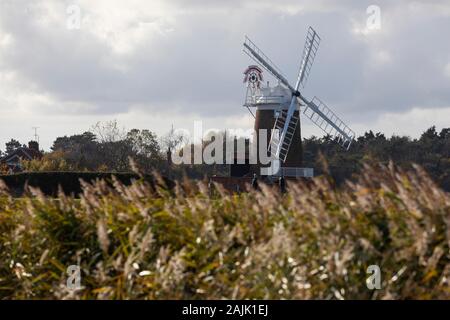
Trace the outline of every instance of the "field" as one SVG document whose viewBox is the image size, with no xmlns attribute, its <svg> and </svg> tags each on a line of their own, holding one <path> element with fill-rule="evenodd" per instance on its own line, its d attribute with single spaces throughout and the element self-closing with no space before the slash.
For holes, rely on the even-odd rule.
<svg viewBox="0 0 450 320">
<path fill-rule="evenodd" d="M 205 183 L 186 180 L 170 192 L 162 188 L 154 188 L 141 179 L 127 187 L 117 180 L 112 186 L 101 181 L 85 185 L 80 199 L 61 194 L 56 198 L 45 197 L 38 189 L 31 189 L 21 198 L 13 198 L 3 185 L 0 190 L 0 299 L 450 299 L 450 196 L 435 185 L 420 167 L 405 172 L 390 165 L 385 167 L 366 167 L 360 176 L 338 188 L 326 177 L 316 178 L 310 185 L 288 184 L 289 192 L 283 195 L 265 186 L 259 192 L 251 191 L 237 195 L 228 194 L 217 184 L 212 193 Z M 379 266 L 381 273 L 381 289 L 372 291 L 366 284 L 368 266 Z M 74 290 L 67 286 L 69 265 L 81 268 L 80 288 Z"/>
</svg>

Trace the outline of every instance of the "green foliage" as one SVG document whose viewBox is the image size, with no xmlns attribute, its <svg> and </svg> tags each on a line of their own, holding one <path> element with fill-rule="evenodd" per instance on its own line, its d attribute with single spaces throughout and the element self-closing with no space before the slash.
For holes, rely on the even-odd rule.
<svg viewBox="0 0 450 320">
<path fill-rule="evenodd" d="M 192 165 L 168 165 L 169 154 L 179 153 L 181 147 L 188 142 L 187 137 L 176 133 L 173 129 L 158 142 L 157 136 L 152 131 L 133 129 L 127 132 L 119 127 L 115 120 L 103 123 L 98 123 L 88 132 L 82 134 L 57 138 L 52 147 L 53 152 L 45 154 L 43 158 L 23 163 L 26 171 L 81 171 L 126 172 L 130 171 L 129 158 L 133 159 L 145 173 L 150 173 L 155 170 L 166 176 L 179 180 L 185 176 L 195 179 L 200 179 L 213 175 L 227 175 L 229 171 L 228 166 L 219 164 L 209 165 L 204 164 Z M 322 158 L 327 160 L 329 172 L 339 185 L 360 171 L 364 163 L 376 164 L 381 163 L 387 165 L 391 160 L 404 169 L 410 169 L 413 162 L 422 166 L 436 183 L 446 191 L 450 191 L 450 128 L 445 128 L 438 132 L 434 126 L 423 133 L 419 139 L 414 139 L 404 136 L 393 136 L 388 138 L 383 134 L 370 131 L 357 138 L 349 150 L 345 152 L 328 136 L 321 138 L 311 137 L 303 140 L 304 161 L 303 167 L 313 167 L 318 175 L 322 174 Z M 203 150 L 211 141 L 207 139 L 200 145 L 190 144 L 191 150 L 198 149 Z M 12 139 L 7 146 L 8 151 L 20 146 L 20 143 Z M 0 167 L 0 172 L 5 172 L 5 169 Z"/>
<path fill-rule="evenodd" d="M 119 172 L 130 171 L 129 160 L 130 156 L 145 172 L 150 172 L 161 165 L 162 158 L 156 135 L 148 130 L 143 130 L 133 129 L 126 133 L 119 128 L 116 121 L 111 121 L 103 124 L 98 122 L 91 130 L 96 132 L 86 132 L 80 135 L 75 135 L 68 137 L 58 137 L 54 142 L 52 148 L 53 152 L 50 157 L 55 158 L 59 157 L 70 170 L 77 171 L 89 170 L 90 171 L 114 171 Z M 46 166 L 46 159 L 33 161 L 37 164 L 41 163 L 41 168 Z"/>
<path fill-rule="evenodd" d="M 99 181 L 84 185 L 81 200 L 61 194 L 56 199 L 44 197 L 38 189 L 30 189 L 33 195 L 13 199 L 6 191 L 0 192 L 0 299 L 55 299 L 64 298 L 87 299 L 318 299 L 445 299 L 449 297 L 450 195 L 436 186 L 422 169 L 416 168 L 407 172 L 386 165 L 364 169 L 354 182 L 335 190 L 327 178 L 316 178 L 308 185 L 290 183 L 288 194 L 283 195 L 263 185 L 261 192 L 249 192 L 238 195 L 226 193 L 218 184 L 213 196 L 202 182 L 185 181 L 170 193 L 161 188 L 153 188 L 140 179 L 127 186 L 114 179 L 112 185 Z M 82 272 L 81 289 L 74 292 L 66 288 L 66 270 L 69 265 L 80 265 Z M 373 291 L 366 288 L 367 266 L 377 264 L 382 270 L 382 289 Z"/>
<path fill-rule="evenodd" d="M 412 140 L 408 137 L 395 135 L 387 139 L 383 134 L 370 131 L 357 138 L 348 151 L 344 152 L 336 143 L 326 136 L 320 139 L 315 137 L 304 139 L 304 167 L 315 167 L 317 174 L 322 174 L 320 153 L 327 161 L 329 170 L 334 179 L 340 184 L 362 170 L 364 163 L 378 164 L 379 163 L 386 164 L 390 161 L 394 161 L 399 166 L 405 169 L 410 169 L 413 163 L 418 164 L 423 167 L 436 183 L 446 191 L 450 191 L 450 128 L 443 128 L 439 134 L 434 126 L 423 133 L 419 139 Z"/>
<path fill-rule="evenodd" d="M 9 155 L 13 153 L 14 151 L 22 146 L 19 141 L 15 140 L 16 139 L 11 139 L 10 141 L 5 144 L 6 148 L 6 155 Z"/>
</svg>

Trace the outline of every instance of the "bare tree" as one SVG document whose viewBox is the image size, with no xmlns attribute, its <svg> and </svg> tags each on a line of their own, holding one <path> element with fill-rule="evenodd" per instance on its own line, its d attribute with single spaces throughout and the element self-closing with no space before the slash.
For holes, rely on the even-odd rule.
<svg viewBox="0 0 450 320">
<path fill-rule="evenodd" d="M 91 131 L 97 136 L 97 140 L 101 143 L 108 143 L 121 141 L 125 139 L 127 134 L 125 128 L 120 128 L 118 124 L 117 120 L 112 120 L 101 123 L 103 122 L 98 122 L 93 126 L 91 127 Z"/>
<path fill-rule="evenodd" d="M 180 132 L 176 130 L 172 126 L 171 130 L 164 136 L 161 139 L 161 144 L 163 148 L 164 151 L 173 151 L 180 147 L 182 145 L 188 141 L 187 137 Z"/>
</svg>

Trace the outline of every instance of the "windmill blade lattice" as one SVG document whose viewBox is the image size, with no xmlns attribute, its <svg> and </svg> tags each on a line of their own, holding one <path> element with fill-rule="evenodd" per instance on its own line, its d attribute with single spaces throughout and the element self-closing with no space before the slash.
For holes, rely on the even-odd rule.
<svg viewBox="0 0 450 320">
<path fill-rule="evenodd" d="M 355 136 L 354 131 L 349 128 L 340 118 L 336 116 L 334 112 L 329 108 L 319 99 L 319 98 L 315 97 L 311 102 L 305 101 L 306 107 L 303 113 L 315 124 L 326 133 L 332 136 L 335 141 L 343 147 L 348 150 Z"/>
<path fill-rule="evenodd" d="M 299 72 L 300 76 L 300 85 L 304 88 L 308 78 L 314 61 L 321 41 L 320 37 L 312 27 L 309 27 L 305 44 L 302 61 Z"/>
<path fill-rule="evenodd" d="M 293 88 L 277 66 L 247 37 L 245 37 L 244 47 L 243 51 L 248 55 L 256 62 L 269 72 L 282 83 L 290 89 L 293 90 Z"/>
</svg>

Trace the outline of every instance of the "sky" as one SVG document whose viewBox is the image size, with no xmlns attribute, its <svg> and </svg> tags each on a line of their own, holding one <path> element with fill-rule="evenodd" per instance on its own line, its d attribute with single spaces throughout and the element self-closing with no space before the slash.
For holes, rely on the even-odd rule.
<svg viewBox="0 0 450 320">
<path fill-rule="evenodd" d="M 319 0 L 230 0 L 226 1 L 206 0 L 0 0 L 0 149 L 4 149 L 4 143 L 14 137 L 24 144 L 33 138 L 33 127 L 39 127 L 38 131 L 41 147 L 48 151 L 56 137 L 81 133 L 88 130 L 99 121 L 117 120 L 125 129 L 149 129 L 161 136 L 173 126 L 193 131 L 194 121 L 202 120 L 204 129 L 247 129 L 253 127 L 253 118 L 243 106 L 246 91 L 243 82 L 243 71 L 252 61 L 242 51 L 243 36 L 248 35 L 277 65 L 293 83 L 299 66 L 308 26 L 313 26 L 322 39 L 317 56 L 303 94 L 308 98 L 319 97 L 359 135 L 369 130 L 416 137 L 433 124 L 439 129 L 450 125 L 450 0 L 409 1 Z M 306 119 L 302 119 L 303 136 L 321 135 L 320 131 Z M 265 73 L 266 79 L 274 83 L 274 79 Z"/>
</svg>

